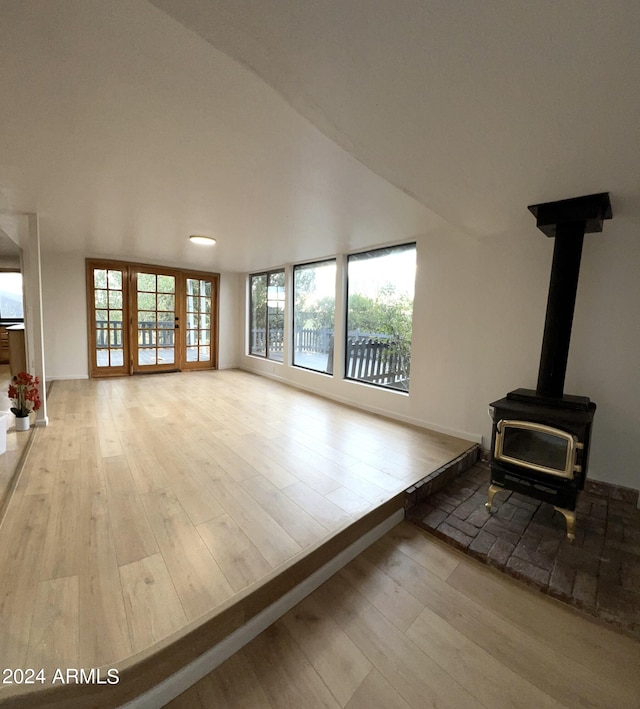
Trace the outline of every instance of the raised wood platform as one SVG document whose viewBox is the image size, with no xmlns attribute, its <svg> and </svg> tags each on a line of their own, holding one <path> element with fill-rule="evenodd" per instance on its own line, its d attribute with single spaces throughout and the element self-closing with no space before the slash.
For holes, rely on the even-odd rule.
<svg viewBox="0 0 640 709">
<path fill-rule="evenodd" d="M 55 382 L 49 401 L 50 427 L 39 430 L 0 530 L 0 667 L 42 669 L 49 681 L 57 668 L 118 668 L 119 685 L 1 687 L 0 702 L 11 706 L 117 706 L 157 683 L 241 626 L 402 506 L 402 491 L 473 446 L 466 441 L 387 420 L 239 371 L 158 375 L 114 380 Z"/>
</svg>

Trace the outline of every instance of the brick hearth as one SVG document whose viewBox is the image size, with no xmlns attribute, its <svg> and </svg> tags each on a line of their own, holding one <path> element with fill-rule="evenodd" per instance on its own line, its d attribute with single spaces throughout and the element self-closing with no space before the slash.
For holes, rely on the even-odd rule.
<svg viewBox="0 0 640 709">
<path fill-rule="evenodd" d="M 637 508 L 637 492 L 588 482 L 578 499 L 576 537 L 573 543 L 566 540 L 565 518 L 550 505 L 506 490 L 496 494 L 491 515 L 485 508 L 489 483 L 489 469 L 486 463 L 477 463 L 443 489 L 407 511 L 407 519 L 473 556 L 540 590 L 640 637 L 640 512 Z"/>
</svg>

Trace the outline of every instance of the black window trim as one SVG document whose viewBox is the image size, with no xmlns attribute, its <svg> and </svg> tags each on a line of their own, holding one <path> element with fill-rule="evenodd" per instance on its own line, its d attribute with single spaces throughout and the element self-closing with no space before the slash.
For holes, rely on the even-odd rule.
<svg viewBox="0 0 640 709">
<path fill-rule="evenodd" d="M 387 255 L 394 252 L 407 251 L 411 249 L 415 250 L 417 259 L 417 241 L 411 241 L 396 244 L 355 251 L 346 255 L 345 267 L 344 314 L 344 329 L 343 334 L 344 338 L 342 355 L 344 370 L 343 381 L 350 382 L 358 385 L 367 386 L 405 396 L 409 395 L 409 390 L 405 391 L 373 382 L 369 382 L 353 377 L 347 376 L 348 368 L 348 344 L 349 336 L 348 332 L 349 324 L 349 292 L 350 288 L 349 275 L 349 263 L 352 261 L 364 260 L 369 258 L 373 258 L 386 252 Z"/>
<path fill-rule="evenodd" d="M 268 289 L 269 276 L 273 274 L 283 274 L 285 282 L 285 299 L 286 297 L 286 269 L 283 267 L 279 267 L 252 273 L 249 273 L 248 284 L 249 306 L 248 333 L 248 339 L 247 356 L 258 357 L 276 363 L 282 364 L 281 360 L 269 358 L 268 335 L 269 329 L 268 314 L 265 314 L 265 354 L 251 352 L 252 320 L 252 278 L 266 275 Z"/>
<path fill-rule="evenodd" d="M 311 261 L 294 264 L 292 270 L 292 305 L 291 314 L 292 332 L 295 332 L 295 274 L 297 269 L 301 269 L 318 266 L 319 265 L 333 263 L 338 269 L 338 260 L 336 256 L 332 256 Z M 301 365 L 295 363 L 295 353 L 293 350 L 294 345 L 292 345 L 291 358 L 291 366 L 304 371 L 322 375 L 328 377 L 334 377 L 335 355 L 335 350 L 333 353 L 332 371 L 326 372 Z M 336 298 L 337 282 L 334 287 L 334 332 L 335 330 L 335 318 L 337 306 Z"/>
</svg>

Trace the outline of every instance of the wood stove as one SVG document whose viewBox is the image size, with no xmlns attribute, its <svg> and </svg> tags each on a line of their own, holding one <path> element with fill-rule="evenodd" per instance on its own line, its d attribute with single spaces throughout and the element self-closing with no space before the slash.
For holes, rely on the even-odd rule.
<svg viewBox="0 0 640 709">
<path fill-rule="evenodd" d="M 494 494 L 503 489 L 509 489 L 552 504 L 566 519 L 568 540 L 575 539 L 575 511 L 578 494 L 585 486 L 592 425 L 596 406 L 588 397 L 564 395 L 564 385 L 584 234 L 602 231 L 603 220 L 613 218 L 608 192 L 530 206 L 540 230 L 555 241 L 539 372 L 536 390 L 517 389 L 489 406 L 493 422 L 491 448 L 491 482 L 486 507 L 491 511 Z"/>
</svg>

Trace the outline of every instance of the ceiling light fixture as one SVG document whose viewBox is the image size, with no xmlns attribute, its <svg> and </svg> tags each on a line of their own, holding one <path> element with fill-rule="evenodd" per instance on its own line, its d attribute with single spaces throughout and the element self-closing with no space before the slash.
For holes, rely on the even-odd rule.
<svg viewBox="0 0 640 709">
<path fill-rule="evenodd" d="M 199 235 L 190 235 L 189 238 L 192 242 L 201 245 L 206 245 L 211 246 L 216 243 L 216 239 L 212 237 Z"/>
</svg>

